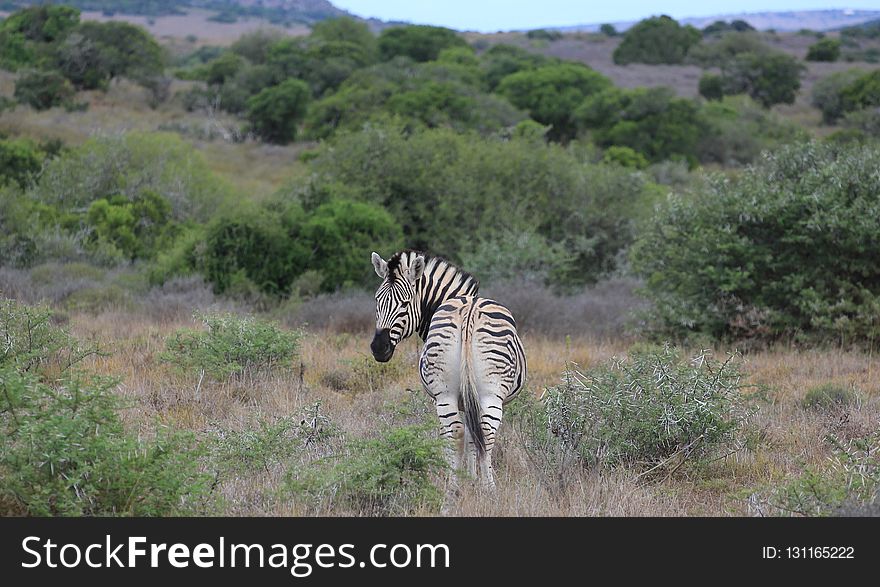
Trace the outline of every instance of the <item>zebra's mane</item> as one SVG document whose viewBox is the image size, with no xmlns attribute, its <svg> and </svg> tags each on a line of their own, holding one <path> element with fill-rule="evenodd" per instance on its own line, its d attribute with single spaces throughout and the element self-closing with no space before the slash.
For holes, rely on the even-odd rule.
<svg viewBox="0 0 880 587">
<path fill-rule="evenodd" d="M 479 280 L 471 274 L 457 266 L 443 257 L 438 255 L 433 255 L 421 251 L 409 249 L 398 252 L 391 256 L 387 262 L 387 278 L 392 282 L 402 276 L 400 266 L 403 258 L 407 258 L 407 266 L 411 263 L 414 258 L 421 255 L 425 257 L 426 265 L 424 275 L 429 276 L 436 272 L 441 272 L 447 268 L 451 269 L 455 272 L 455 276 L 459 278 L 462 283 L 470 280 L 474 285 L 473 290 L 475 294 L 479 288 Z"/>
</svg>

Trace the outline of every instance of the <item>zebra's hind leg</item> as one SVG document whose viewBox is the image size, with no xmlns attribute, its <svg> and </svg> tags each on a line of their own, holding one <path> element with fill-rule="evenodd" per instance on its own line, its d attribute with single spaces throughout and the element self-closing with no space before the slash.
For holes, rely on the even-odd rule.
<svg viewBox="0 0 880 587">
<path fill-rule="evenodd" d="M 458 407 L 458 393 L 443 392 L 435 396 L 435 406 L 440 422 L 440 436 L 448 441 L 445 451 L 449 470 L 447 481 L 447 501 L 459 493 L 458 473 L 461 466 L 465 450 L 465 428 Z"/>
<path fill-rule="evenodd" d="M 480 400 L 481 408 L 481 426 L 484 435 L 486 450 L 478 464 L 478 477 L 482 482 L 484 488 L 491 490 L 495 489 L 494 469 L 492 463 L 492 454 L 495 444 L 497 431 L 501 424 L 503 412 L 503 403 L 501 396 L 491 393 L 481 396 Z"/>
</svg>

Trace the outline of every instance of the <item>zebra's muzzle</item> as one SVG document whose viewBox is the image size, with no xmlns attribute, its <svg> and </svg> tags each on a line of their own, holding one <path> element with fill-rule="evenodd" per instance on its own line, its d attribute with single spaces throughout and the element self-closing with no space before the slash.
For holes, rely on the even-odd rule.
<svg viewBox="0 0 880 587">
<path fill-rule="evenodd" d="M 394 347 L 391 343 L 390 338 L 390 332 L 387 328 L 381 330 L 377 330 L 370 346 L 374 359 L 379 362 L 387 362 L 392 358 L 394 351 Z"/>
</svg>

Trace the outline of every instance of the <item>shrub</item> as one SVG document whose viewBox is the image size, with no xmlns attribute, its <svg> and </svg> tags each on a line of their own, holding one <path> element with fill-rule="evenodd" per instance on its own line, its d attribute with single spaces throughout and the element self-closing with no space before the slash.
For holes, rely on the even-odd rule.
<svg viewBox="0 0 880 587">
<path fill-rule="evenodd" d="M 370 202 L 385 207 L 403 230 L 405 245 L 458 259 L 478 234 L 495 235 L 502 232 L 534 232 L 552 246 L 560 246 L 573 256 L 559 279 L 569 284 L 590 282 L 614 267 L 618 252 L 631 241 L 637 218 L 646 216 L 657 193 L 646 177 L 626 169 L 584 162 L 588 155 L 574 147 L 567 149 L 530 138 L 482 138 L 475 135 L 460 135 L 445 129 L 410 132 L 395 126 L 376 126 L 343 137 L 323 148 L 320 156 L 312 162 L 314 174 L 306 192 L 299 195 L 308 207 L 316 206 L 343 192 L 347 198 Z"/>
<path fill-rule="evenodd" d="M 606 149 L 603 155 L 603 162 L 607 164 L 615 164 L 634 169 L 644 169 L 648 167 L 649 163 L 647 159 L 641 154 L 629 147 L 612 145 Z"/>
<path fill-rule="evenodd" d="M 618 32 L 612 24 L 606 23 L 600 26 L 600 32 L 606 36 L 611 37 L 617 36 Z"/>
<path fill-rule="evenodd" d="M 863 75 L 850 83 L 841 90 L 841 97 L 842 107 L 844 112 L 850 112 L 871 107 L 880 106 L 880 71 L 873 71 Z"/>
<path fill-rule="evenodd" d="M 614 50 L 613 57 L 615 64 L 624 65 L 634 62 L 652 64 L 682 64 L 691 47 L 699 43 L 702 37 L 700 31 L 689 25 L 681 26 L 673 19 L 665 15 L 658 17 L 654 17 L 640 21 L 626 32 L 620 45 Z"/>
<path fill-rule="evenodd" d="M 314 104 L 307 118 L 305 126 L 311 138 L 326 138 L 340 130 L 360 130 L 366 122 L 396 117 L 412 127 L 451 127 L 460 131 L 473 130 L 488 134 L 513 126 L 526 116 L 502 98 L 483 92 L 475 83 L 475 69 L 449 62 L 418 64 L 402 57 L 392 61 L 358 71 L 342 84 L 338 91 L 323 98 Z"/>
<path fill-rule="evenodd" d="M 144 28 L 126 22 L 116 21 L 100 22 L 86 21 L 79 24 L 58 48 L 59 70 L 77 87 L 88 89 L 103 88 L 112 79 L 124 76 L 139 83 L 144 83 L 162 74 L 165 63 L 165 55 L 161 46 Z"/>
<path fill-rule="evenodd" d="M 366 286 L 374 283 L 373 268 L 364 262 L 372 250 L 395 251 L 403 248 L 403 235 L 401 227 L 385 209 L 369 203 L 337 199 L 321 205 L 308 214 L 297 228 L 297 240 L 304 243 L 310 252 L 309 269 L 318 270 L 323 278 L 322 291 L 333 291 L 341 287 Z"/>
<path fill-rule="evenodd" d="M 824 409 L 845 407 L 853 403 L 857 400 L 857 395 L 851 387 L 846 387 L 829 383 L 810 388 L 805 395 L 801 404 L 806 409 Z"/>
<path fill-rule="evenodd" d="M 116 381 L 99 378 L 70 378 L 52 389 L 33 378 L 2 365 L 0 372 L 0 475 L 5 480 L 0 487 L 0 503 L 14 504 L 11 511 L 39 516 L 61 515 L 72 516 L 147 516 L 190 515 L 205 511 L 211 480 L 199 472 L 200 453 L 190 436 L 160 429 L 152 439 L 142 439 L 126 433 L 118 416 L 122 404 L 114 392 Z"/>
<path fill-rule="evenodd" d="M 846 113 L 844 101 L 842 95 L 842 91 L 864 75 L 864 71 L 857 69 L 850 69 L 843 71 L 835 72 L 819 80 L 813 87 L 811 99 L 811 103 L 822 112 L 823 122 L 827 124 L 833 124 Z"/>
<path fill-rule="evenodd" d="M 559 40 L 563 38 L 563 34 L 558 31 L 549 31 L 545 29 L 535 29 L 527 32 L 526 37 L 533 40 L 541 40 L 550 42 Z"/>
<path fill-rule="evenodd" d="M 198 313 L 193 318 L 203 324 L 206 330 L 181 329 L 175 332 L 166 342 L 166 350 L 161 359 L 177 366 L 186 372 L 207 374 L 217 380 L 258 376 L 289 367 L 293 357 L 297 354 L 302 334 L 298 331 L 283 331 L 274 323 L 250 317 L 243 317 L 232 314 Z"/>
<path fill-rule="evenodd" d="M 841 51 L 841 40 L 830 38 L 824 38 L 809 47 L 806 57 L 806 61 L 812 61 L 833 62 L 839 59 Z"/>
<path fill-rule="evenodd" d="M 26 188 L 30 184 L 41 169 L 45 155 L 32 141 L 25 139 L 0 139 L 0 186 L 12 181 L 22 188 Z"/>
<path fill-rule="evenodd" d="M 724 97 L 723 84 L 723 78 L 719 75 L 711 74 L 707 74 L 702 75 L 699 81 L 698 88 L 699 94 L 707 100 L 720 100 Z"/>
<path fill-rule="evenodd" d="M 283 464 L 293 456 L 307 450 L 321 453 L 325 452 L 329 443 L 340 435 L 338 427 L 321 411 L 321 403 L 319 400 L 300 417 L 290 416 L 280 417 L 272 421 L 258 421 L 255 426 L 240 431 L 218 430 L 210 447 L 210 456 L 212 464 L 222 473 L 231 472 L 239 474 L 250 474 L 261 471 L 269 472 Z"/>
<path fill-rule="evenodd" d="M 762 151 L 773 150 L 784 144 L 806 140 L 808 136 L 802 127 L 783 118 L 775 113 L 762 108 L 747 96 L 727 96 L 720 100 L 703 104 L 700 110 L 700 116 L 706 127 L 699 141 L 697 151 L 703 163 L 718 163 L 725 166 L 743 166 L 757 161 Z"/>
<path fill-rule="evenodd" d="M 250 98 L 247 103 L 247 117 L 253 131 L 261 138 L 266 141 L 281 144 L 285 144 L 292 141 L 296 138 L 298 124 L 305 115 L 310 93 L 308 86 L 300 80 L 289 79 L 276 86 L 264 89 L 258 94 Z"/>
<path fill-rule="evenodd" d="M 166 199 L 171 205 L 172 217 L 176 220 L 208 220 L 231 194 L 229 188 L 214 177 L 199 153 L 177 135 L 169 133 L 130 133 L 92 138 L 51 161 L 42 174 L 39 184 L 31 190 L 31 197 L 44 204 L 65 210 L 87 209 L 94 200 L 123 196 L 128 200 L 134 202 L 144 197 L 147 192 L 153 192 Z"/>
<path fill-rule="evenodd" d="M 29 306 L 8 298 L 0 298 L 0 338 L 3 342 L 0 352 L 0 368 L 12 367 L 21 372 L 35 372 L 41 369 L 55 373 L 66 371 L 89 356 L 98 353 L 97 347 L 91 346 L 84 346 L 66 331 L 53 324 L 53 313 L 48 307 Z"/>
<path fill-rule="evenodd" d="M 505 77 L 518 72 L 535 69 L 550 65 L 557 65 L 562 62 L 557 59 L 547 57 L 516 46 L 501 44 L 493 46 L 484 52 L 480 57 L 481 66 L 485 82 L 490 90 L 494 90 Z"/>
<path fill-rule="evenodd" d="M 573 111 L 585 98 L 611 86 L 611 82 L 604 76 L 580 64 L 568 63 L 556 65 L 551 65 L 511 74 L 500 82 L 497 92 L 519 108 L 528 111 L 533 119 L 540 123 L 551 126 L 548 137 L 558 140 L 569 140 L 574 138 L 577 129 L 572 116 Z"/>
<path fill-rule="evenodd" d="M 739 54 L 721 67 L 725 94 L 734 94 L 745 93 L 765 107 L 780 103 L 793 104 L 800 86 L 800 79 L 805 67 L 794 58 L 784 53 L 775 51 L 774 52 L 758 53 L 748 52 Z"/>
<path fill-rule="evenodd" d="M 407 26 L 385 28 L 380 34 L 378 40 L 378 48 L 382 59 L 387 61 L 399 56 L 407 57 L 417 62 L 435 61 L 442 50 L 457 46 L 467 46 L 467 42 L 454 31 L 446 28 L 422 25 L 411 25 Z"/>
<path fill-rule="evenodd" d="M 14 97 L 19 103 L 26 104 L 37 110 L 45 110 L 53 107 L 66 105 L 70 103 L 75 93 L 70 83 L 62 76 L 56 72 L 48 71 L 30 70 L 21 73 L 15 83 Z"/>
<path fill-rule="evenodd" d="M 750 32 L 729 32 L 711 41 L 706 41 L 692 47 L 687 56 L 687 62 L 698 65 L 704 68 L 713 67 L 723 67 L 738 56 L 747 53 L 762 55 L 773 51 L 769 46 L 765 44 L 757 34 Z"/>
<path fill-rule="evenodd" d="M 880 151 L 875 147 L 808 143 L 781 148 L 735 179 L 717 176 L 697 197 L 671 197 L 639 238 L 630 256 L 635 270 L 646 278 L 646 294 L 655 303 L 651 322 L 666 337 L 700 333 L 717 338 L 751 338 L 767 340 L 787 336 L 810 339 L 866 340 L 876 338 L 876 314 L 880 305 L 880 273 L 872 255 L 879 245 L 874 219 L 880 214 L 880 179 L 875 172 L 880 164 Z"/>
<path fill-rule="evenodd" d="M 828 466 L 821 469 L 813 467 L 807 468 L 803 474 L 771 490 L 767 502 L 772 509 L 785 515 L 816 516 L 825 516 L 843 511 L 875 508 L 880 494 L 880 436 L 877 432 L 845 442 L 832 434 L 825 439 L 831 446 L 832 455 Z"/>
<path fill-rule="evenodd" d="M 305 501 L 314 507 L 345 507 L 354 512 L 375 515 L 406 515 L 425 510 L 436 511 L 442 502 L 442 493 L 434 483 L 434 479 L 442 474 L 448 465 L 444 455 L 445 441 L 436 437 L 435 426 L 418 425 L 383 430 L 377 438 L 351 441 L 342 455 L 310 463 L 307 468 L 294 472 L 287 481 L 287 489 L 294 497 Z"/>
<path fill-rule="evenodd" d="M 654 88 L 629 90 L 613 88 L 601 92 L 585 100 L 573 115 L 579 129 L 588 131 L 591 139 L 602 147 L 621 146 L 631 148 L 653 162 L 669 159 L 683 159 L 694 165 L 697 158 L 697 143 L 703 131 L 703 124 L 698 115 L 698 105 L 692 100 L 677 98 L 669 88 Z"/>
<path fill-rule="evenodd" d="M 627 359 L 614 359 L 610 364 L 585 371 L 570 370 L 565 373 L 563 383 L 547 390 L 544 401 L 549 429 L 564 445 L 589 464 L 603 466 L 638 465 L 652 471 L 662 467 L 671 472 L 688 462 L 725 453 L 737 447 L 741 430 L 750 413 L 741 394 L 740 373 L 733 356 L 720 363 L 704 352 L 686 361 L 676 349 L 667 347 L 633 351 Z"/>
</svg>

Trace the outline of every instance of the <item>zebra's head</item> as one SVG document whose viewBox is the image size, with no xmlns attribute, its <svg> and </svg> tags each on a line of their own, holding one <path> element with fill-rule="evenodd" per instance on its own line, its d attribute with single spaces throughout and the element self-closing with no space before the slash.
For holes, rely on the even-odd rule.
<svg viewBox="0 0 880 587">
<path fill-rule="evenodd" d="M 383 280 L 376 293 L 376 332 L 370 347 L 373 355 L 378 362 L 386 362 L 390 360 L 398 343 L 411 335 L 417 330 L 421 317 L 421 306 L 418 298 L 419 282 L 424 272 L 426 264 L 424 256 L 413 252 L 405 252 L 394 255 L 386 262 L 379 254 L 372 252 L 372 263 L 378 276 Z"/>
</svg>

